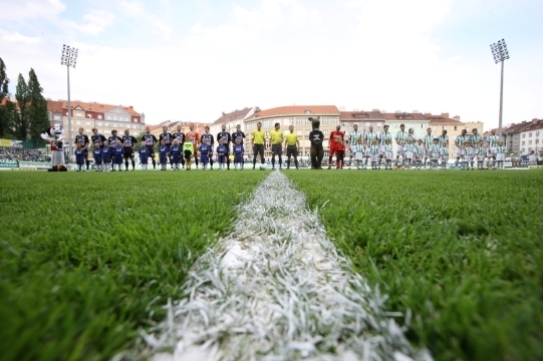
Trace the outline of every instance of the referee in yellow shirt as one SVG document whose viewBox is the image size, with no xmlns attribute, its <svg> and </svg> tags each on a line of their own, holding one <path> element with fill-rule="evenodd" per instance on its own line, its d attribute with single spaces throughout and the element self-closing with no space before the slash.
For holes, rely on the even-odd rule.
<svg viewBox="0 0 543 361">
<path fill-rule="evenodd" d="M 271 143 L 272 147 L 272 168 L 275 169 L 275 156 L 278 155 L 279 169 L 282 169 L 282 149 L 284 137 L 283 133 L 280 129 L 280 124 L 275 122 L 275 129 L 270 132 Z"/>
<path fill-rule="evenodd" d="M 298 153 L 299 143 L 298 135 L 293 131 L 294 129 L 293 125 L 289 125 L 289 133 L 285 137 L 285 144 L 287 156 L 287 170 L 290 169 L 290 162 L 291 156 L 293 156 L 296 169 L 298 169 L 298 162 L 297 157 Z"/>
<path fill-rule="evenodd" d="M 254 130 L 251 134 L 251 140 L 254 157 L 253 160 L 253 170 L 255 169 L 257 154 L 260 154 L 262 167 L 265 163 L 264 158 L 264 153 L 265 133 L 261 130 L 262 126 L 262 122 L 257 122 L 257 130 Z"/>
</svg>

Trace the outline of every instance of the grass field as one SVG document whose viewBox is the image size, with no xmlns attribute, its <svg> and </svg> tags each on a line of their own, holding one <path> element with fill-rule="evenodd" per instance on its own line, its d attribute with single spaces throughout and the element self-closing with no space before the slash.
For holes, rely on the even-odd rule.
<svg viewBox="0 0 543 361">
<path fill-rule="evenodd" d="M 0 172 L 0 360 L 105 360 L 132 346 L 138 338 L 137 329 L 164 319 L 163 306 L 169 296 L 177 299 L 188 269 L 194 261 L 217 236 L 226 232 L 237 213 L 235 205 L 245 201 L 259 181 L 263 180 L 270 172 L 173 172 L 81 173 L 52 174 L 33 172 Z M 310 207 L 321 207 L 320 216 L 332 240 L 352 260 L 357 271 L 391 297 L 387 307 L 394 311 L 413 311 L 408 337 L 414 342 L 428 347 L 437 360 L 543 360 L 543 196 L 543 171 L 476 172 L 409 172 L 303 171 L 286 173 L 306 195 Z"/>
<path fill-rule="evenodd" d="M 123 349 L 131 346 L 138 337 L 137 328 L 163 319 L 162 307 L 169 297 L 177 297 L 189 267 L 217 235 L 226 231 L 237 214 L 235 205 L 245 200 L 259 181 L 266 177 L 267 172 L 246 172 L 241 176 L 228 172 L 162 173 L 158 172 L 116 173 L 105 174 L 85 173 L 50 174 L 39 172 L 1 172 L 0 180 L 0 360 L 107 360 Z"/>
<path fill-rule="evenodd" d="M 413 311 L 408 337 L 414 342 L 426 345 L 437 360 L 543 360 L 543 195 L 543 171 L 529 171 L 481 172 L 385 172 L 327 171 L 311 174 L 305 172 L 287 173 L 298 188 L 305 192 L 310 207 L 321 207 L 320 216 L 332 240 L 352 259 L 356 269 L 391 297 L 387 307 L 395 311 Z"/>
</svg>

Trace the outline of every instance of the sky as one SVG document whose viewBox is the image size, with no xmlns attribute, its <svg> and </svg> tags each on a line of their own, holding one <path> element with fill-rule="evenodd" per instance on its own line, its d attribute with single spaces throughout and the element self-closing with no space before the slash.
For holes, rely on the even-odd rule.
<svg viewBox="0 0 543 361">
<path fill-rule="evenodd" d="M 80 50 L 76 68 L 70 70 L 71 99 L 134 106 L 135 110 L 146 114 L 146 123 L 155 124 L 165 120 L 212 122 L 223 113 L 255 105 L 263 109 L 289 105 L 334 105 L 350 110 L 420 111 L 438 114 L 446 112 L 467 122 L 483 121 L 486 129 L 497 126 L 499 117 L 500 65 L 494 63 L 489 44 L 505 38 L 511 58 L 505 62 L 503 124 L 543 117 L 543 0 L 231 0 L 0 0 L 0 56 L 6 64 L 11 93 L 15 93 L 16 80 L 20 72 L 27 78 L 31 67 L 36 72 L 47 99 L 67 99 L 67 70 L 60 63 L 62 45 L 67 44 Z"/>
</svg>

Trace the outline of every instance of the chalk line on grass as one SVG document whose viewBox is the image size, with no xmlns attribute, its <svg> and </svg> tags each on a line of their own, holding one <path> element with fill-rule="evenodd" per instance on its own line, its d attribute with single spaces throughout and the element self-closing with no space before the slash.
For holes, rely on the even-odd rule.
<svg viewBox="0 0 543 361">
<path fill-rule="evenodd" d="M 415 350 L 404 337 L 404 330 L 393 319 L 402 315 L 383 311 L 386 297 L 370 287 L 360 275 L 353 272 L 350 262 L 338 252 L 328 238 L 316 211 L 310 211 L 306 205 L 305 198 L 282 173 L 275 171 L 255 190 L 250 202 L 239 206 L 239 215 L 230 234 L 219 240 L 214 248 L 207 251 L 194 265 L 183 288 L 186 297 L 175 303 L 167 305 L 167 320 L 141 334 L 148 345 L 154 361 L 245 360 L 281 361 L 302 359 L 307 360 L 397 360 L 432 360 L 427 350 Z"/>
</svg>

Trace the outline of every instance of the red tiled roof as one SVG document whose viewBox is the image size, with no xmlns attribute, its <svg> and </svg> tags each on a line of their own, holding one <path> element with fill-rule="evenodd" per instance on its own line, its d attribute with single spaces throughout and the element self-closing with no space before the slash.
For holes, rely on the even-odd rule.
<svg viewBox="0 0 543 361">
<path fill-rule="evenodd" d="M 58 101 L 48 100 L 47 103 L 47 110 L 53 113 L 63 113 L 63 106 L 62 108 L 63 101 Z"/>
<path fill-rule="evenodd" d="M 374 110 L 372 111 L 367 111 L 361 110 L 363 111 L 344 111 L 340 112 L 340 121 L 345 122 L 358 122 L 356 121 L 365 122 L 383 122 L 384 120 L 382 113 L 379 111 Z"/>
<path fill-rule="evenodd" d="M 101 112 L 106 112 L 112 109 L 117 108 L 121 108 L 132 116 L 140 116 L 141 114 L 135 111 L 132 106 L 114 105 L 93 102 L 89 102 L 71 101 L 71 108 L 74 109 L 78 107 L 84 111 Z M 61 109 L 60 113 L 64 111 L 61 110 L 67 110 L 68 106 L 66 100 L 62 100 L 58 101 L 48 100 L 48 110 L 54 111 L 50 109 Z"/>
<path fill-rule="evenodd" d="M 543 129 L 543 119 L 533 119 L 531 123 L 525 128 L 524 128 L 520 131 L 524 132 L 527 131 L 531 131 L 541 129 Z"/>
<path fill-rule="evenodd" d="M 430 125 L 434 126 L 439 125 L 462 125 L 465 124 L 458 119 L 452 118 L 451 118 L 445 115 L 439 115 L 425 114 L 424 117 L 430 121 Z"/>
<path fill-rule="evenodd" d="M 336 106 L 332 105 L 326 105 L 322 106 L 314 105 L 300 106 L 286 106 L 268 109 L 255 112 L 255 114 L 248 118 L 249 120 L 254 119 L 259 119 L 269 117 L 285 115 L 308 115 L 306 116 L 315 115 L 340 115 L 340 113 Z M 306 113 L 306 111 L 310 111 L 310 113 Z"/>
<path fill-rule="evenodd" d="M 513 134 L 518 133 L 524 130 L 524 128 L 526 128 L 533 123 L 524 121 L 523 122 L 516 124 L 514 123 L 505 129 L 503 129 L 503 132 L 509 134 Z"/>
<path fill-rule="evenodd" d="M 212 123 L 214 124 L 220 124 L 226 122 L 237 120 L 238 120 L 242 121 L 247 115 L 250 112 L 251 108 L 246 107 L 240 110 L 237 109 L 229 113 L 222 113 L 221 117 L 220 117 Z"/>
<path fill-rule="evenodd" d="M 424 114 L 420 113 L 398 112 L 394 113 L 382 113 L 385 120 L 390 121 L 400 121 L 419 120 L 425 120 L 427 119 Z"/>
</svg>

